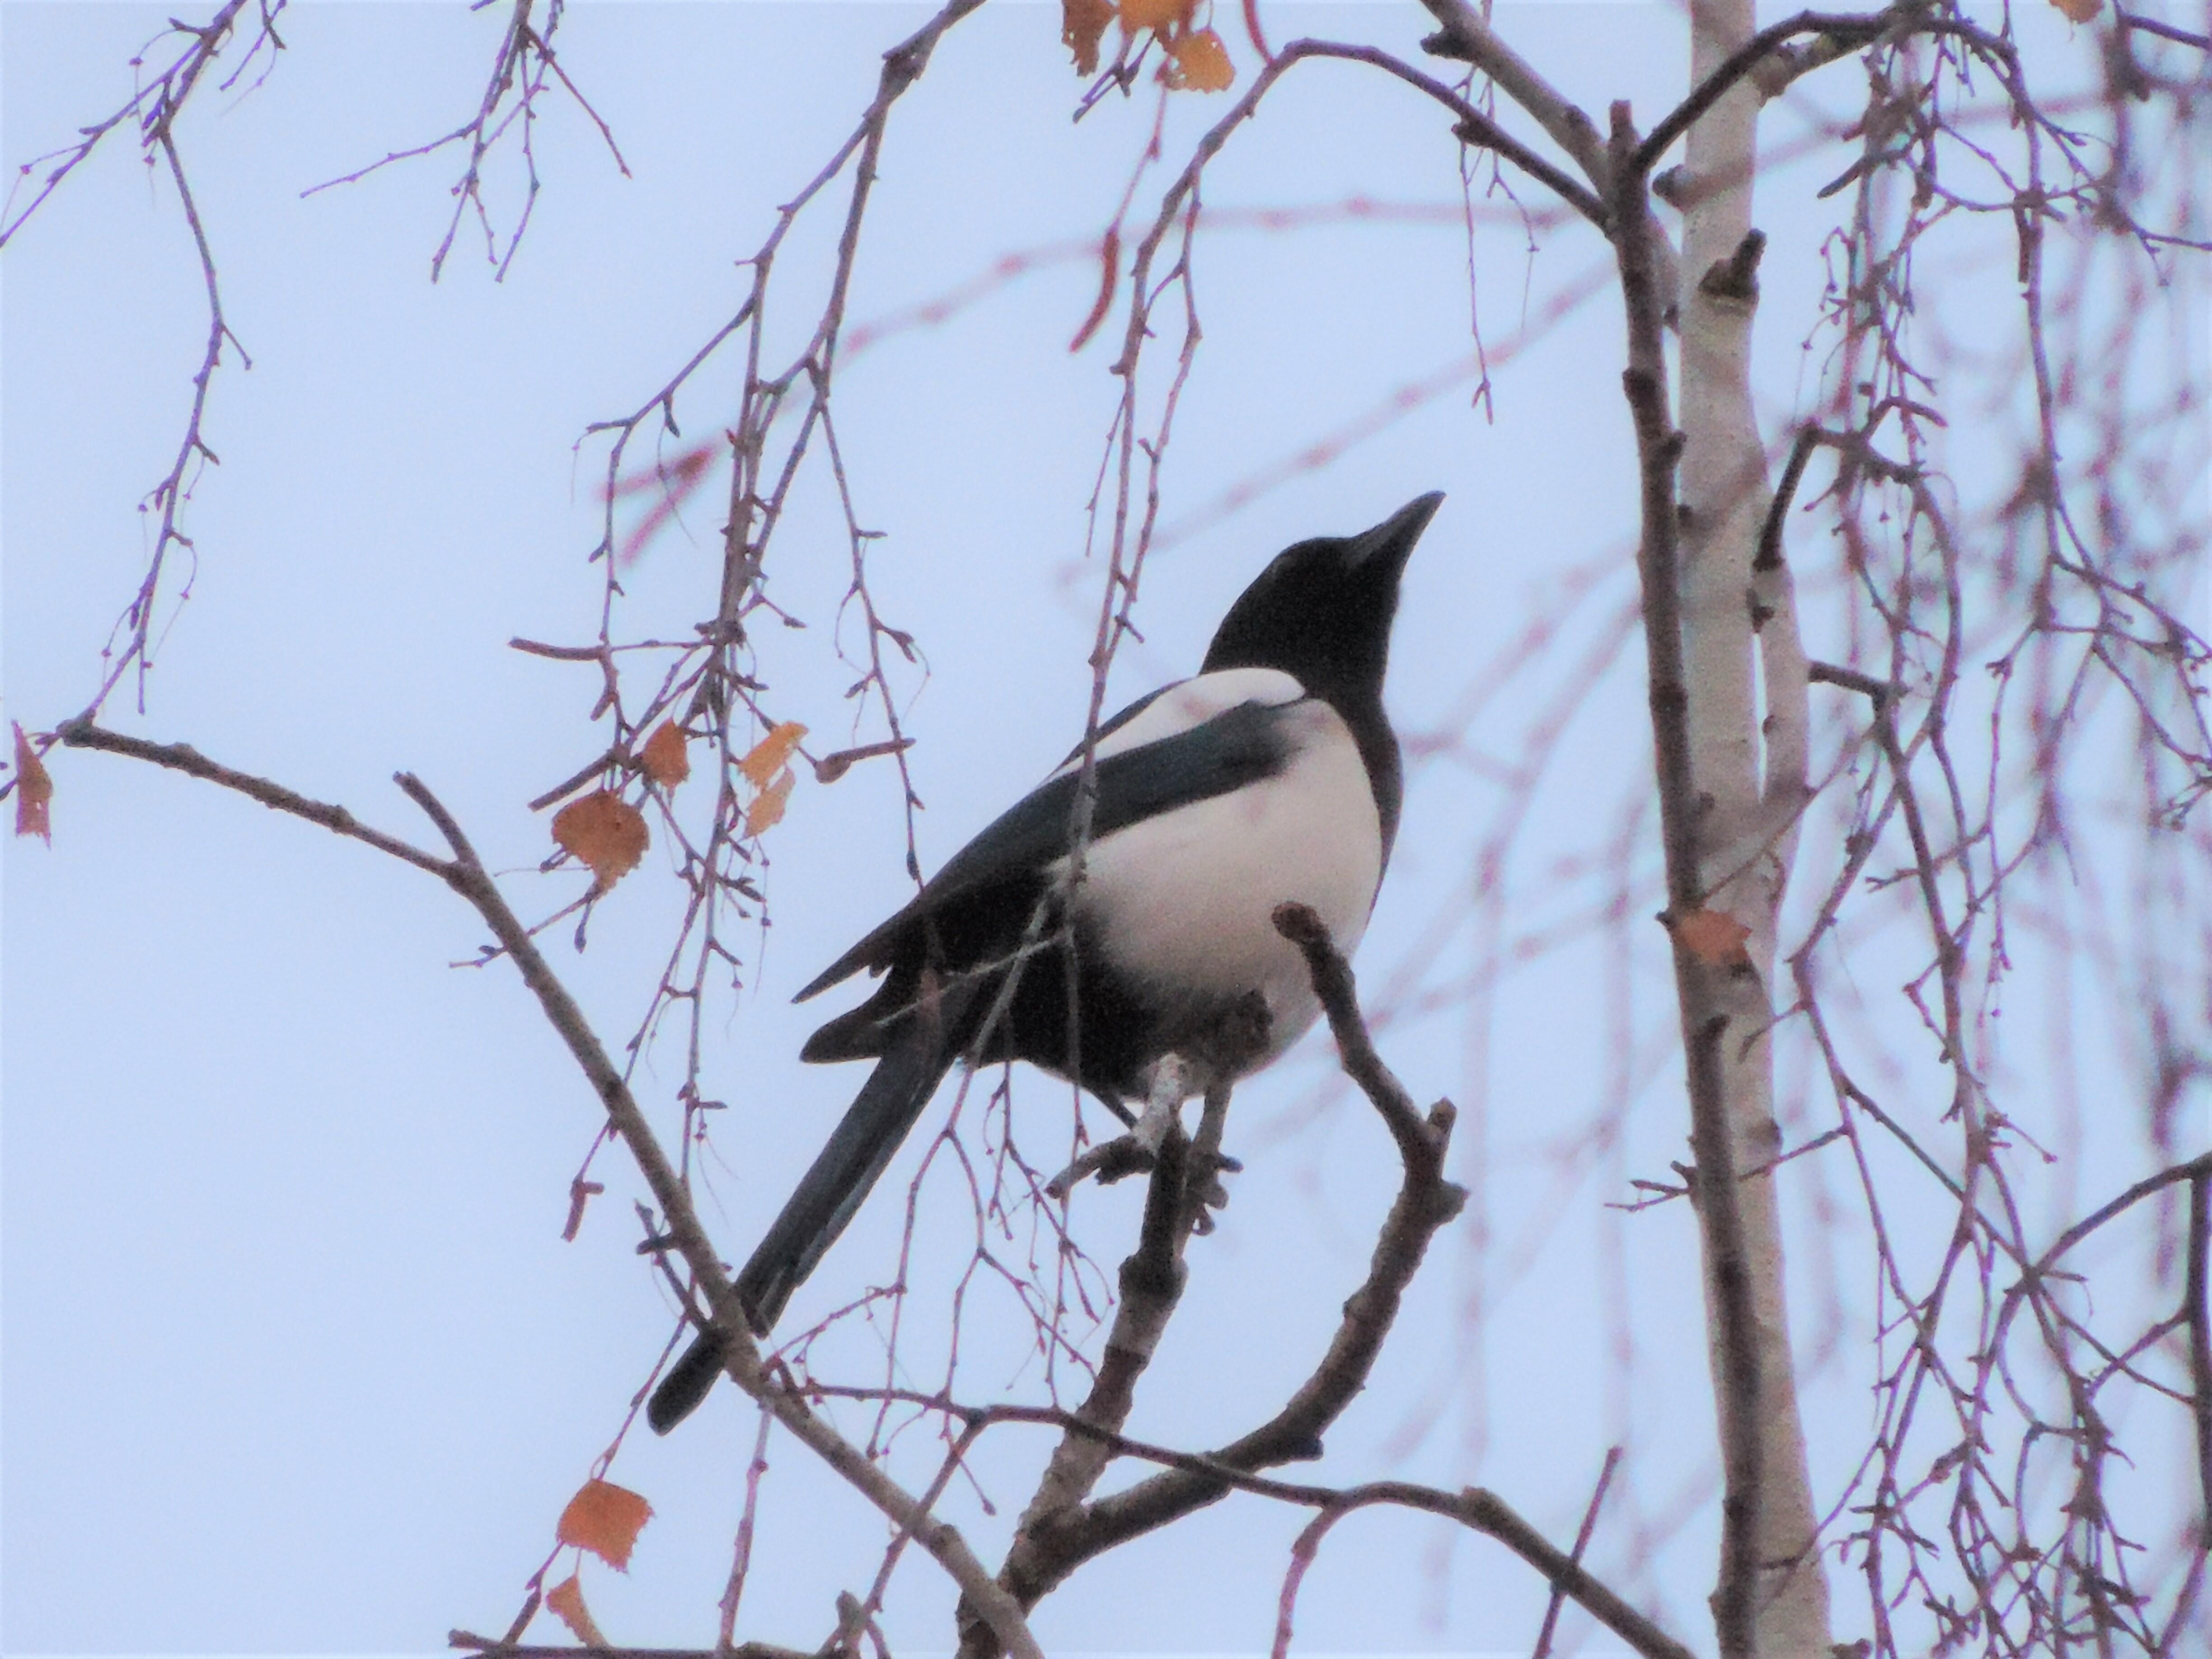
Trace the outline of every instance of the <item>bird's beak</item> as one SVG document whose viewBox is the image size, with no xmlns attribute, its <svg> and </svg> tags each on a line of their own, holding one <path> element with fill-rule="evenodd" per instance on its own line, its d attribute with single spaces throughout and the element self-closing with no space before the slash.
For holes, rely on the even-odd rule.
<svg viewBox="0 0 2212 1659">
<path fill-rule="evenodd" d="M 1443 492 L 1430 492 L 1414 499 L 1373 528 L 1351 539 L 1345 562 L 1351 569 L 1371 570 L 1394 577 L 1401 573 L 1412 550 L 1444 499 Z"/>
</svg>

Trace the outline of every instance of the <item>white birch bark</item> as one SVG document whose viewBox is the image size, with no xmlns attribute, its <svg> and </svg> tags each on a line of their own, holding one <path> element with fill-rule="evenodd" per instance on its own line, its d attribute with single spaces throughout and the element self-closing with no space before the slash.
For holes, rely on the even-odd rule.
<svg viewBox="0 0 2212 1659">
<path fill-rule="evenodd" d="M 1751 231 L 1758 94 L 1747 76 L 1690 130 L 1684 173 L 1680 398 L 1683 647 L 1700 873 L 1708 908 L 1726 912 L 1750 931 L 1747 946 L 1758 975 L 1735 979 L 1725 994 L 1724 1090 L 1735 1170 L 1757 1170 L 1778 1152 L 1770 1048 L 1763 1034 L 1770 1020 L 1778 919 L 1804 793 L 1805 680 L 1786 568 L 1753 571 L 1769 496 L 1747 374 L 1755 292 L 1723 278 Z M 1783 1249 L 1771 1175 L 1741 1180 L 1739 1198 L 1759 1355 L 1759 1488 L 1755 1532 L 1759 1567 L 1755 1650 L 1765 1659 L 1826 1659 L 1831 1650 L 1826 1579 L 1813 1545 L 1815 1526 L 1786 1315 Z M 1752 0 L 1692 0 L 1692 85 L 1698 84 L 1753 32 Z M 1732 1409 L 1726 1388 L 1716 1388 L 1723 1414 Z"/>
</svg>

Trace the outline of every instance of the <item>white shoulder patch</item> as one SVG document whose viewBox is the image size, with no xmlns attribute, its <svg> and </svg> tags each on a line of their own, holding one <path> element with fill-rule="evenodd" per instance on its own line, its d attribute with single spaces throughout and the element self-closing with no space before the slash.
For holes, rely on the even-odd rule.
<svg viewBox="0 0 2212 1659">
<path fill-rule="evenodd" d="M 1297 702 L 1307 694 L 1295 677 L 1275 668 L 1244 667 L 1203 674 L 1167 687 L 1132 720 L 1100 739 L 1095 750 L 1099 760 L 1187 732 L 1235 708 L 1251 702 L 1273 708 Z M 1055 771 L 1055 776 L 1080 764 L 1080 752 Z"/>
</svg>

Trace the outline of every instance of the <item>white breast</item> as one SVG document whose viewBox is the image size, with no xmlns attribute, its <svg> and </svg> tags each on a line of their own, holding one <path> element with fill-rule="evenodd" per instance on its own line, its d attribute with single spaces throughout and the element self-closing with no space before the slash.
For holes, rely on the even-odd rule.
<svg viewBox="0 0 2212 1659">
<path fill-rule="evenodd" d="M 1107 741 L 1124 748 L 1200 723 L 1191 716 L 1200 700 L 1211 705 L 1200 720 L 1249 699 L 1285 704 L 1293 758 L 1281 775 L 1159 816 L 1102 837 L 1090 848 L 1078 907 L 1097 925 L 1098 942 L 1118 970 L 1160 993 L 1163 1006 L 1261 993 L 1271 1012 L 1269 1060 L 1307 1030 L 1319 1012 L 1303 957 L 1273 928 L 1272 912 L 1282 902 L 1301 902 L 1317 912 L 1340 950 L 1349 955 L 1364 932 L 1382 869 L 1381 828 L 1370 780 L 1347 725 L 1328 703 L 1300 700 L 1296 680 L 1274 670 L 1241 670 L 1202 677 L 1170 691 Z M 1136 734 L 1157 715 L 1164 730 Z"/>
</svg>

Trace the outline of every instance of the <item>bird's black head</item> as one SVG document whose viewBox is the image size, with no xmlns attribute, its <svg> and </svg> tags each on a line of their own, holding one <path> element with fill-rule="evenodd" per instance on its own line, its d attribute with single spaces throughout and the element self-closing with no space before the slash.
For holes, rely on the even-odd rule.
<svg viewBox="0 0 2212 1659">
<path fill-rule="evenodd" d="M 1421 495 L 1371 529 L 1350 538 L 1322 538 L 1297 543 L 1278 556 L 1230 608 L 1210 646 L 1201 672 L 1243 667 L 1276 668 L 1290 673 L 1311 693 L 1346 711 L 1378 708 L 1402 571 L 1413 547 L 1443 500 L 1440 491 Z"/>
</svg>

